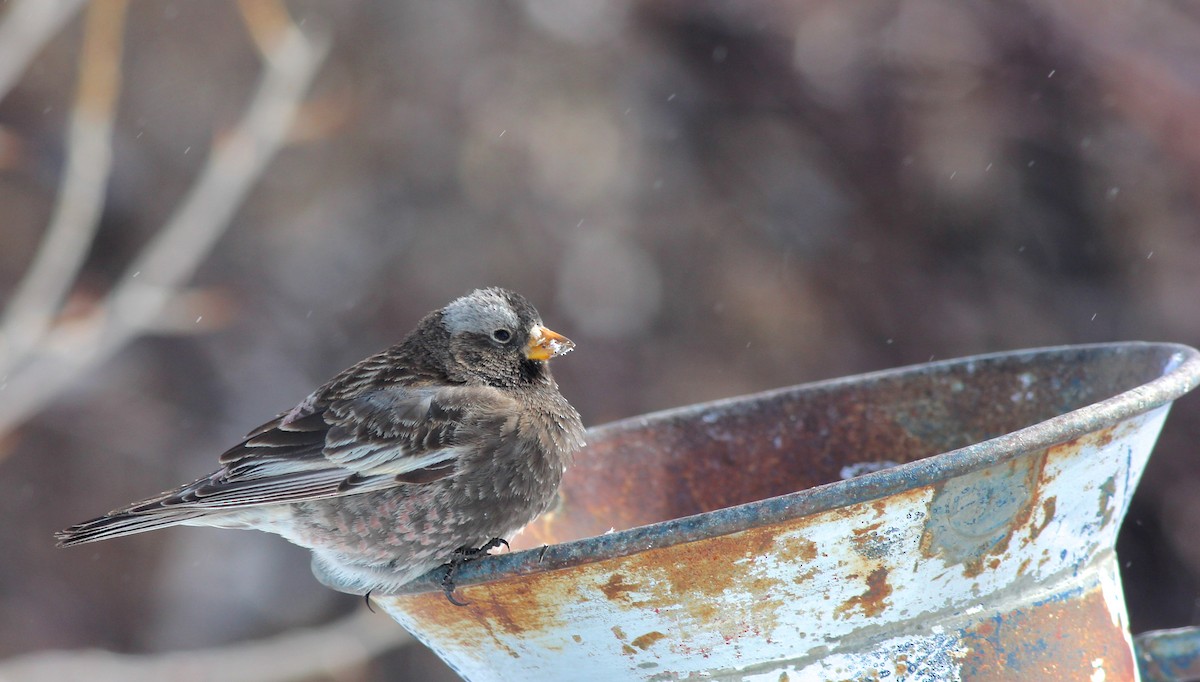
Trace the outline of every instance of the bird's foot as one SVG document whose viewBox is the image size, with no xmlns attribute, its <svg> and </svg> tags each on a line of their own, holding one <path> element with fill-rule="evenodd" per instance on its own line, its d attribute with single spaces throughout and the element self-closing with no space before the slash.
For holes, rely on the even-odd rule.
<svg viewBox="0 0 1200 682">
<path fill-rule="evenodd" d="M 455 585 L 455 579 L 461 566 L 488 554 L 491 550 L 502 546 L 509 547 L 509 543 L 504 538 L 492 538 L 480 548 L 462 547 L 454 551 L 450 560 L 443 566 L 446 570 L 441 582 L 442 588 L 448 601 L 455 606 L 466 606 L 469 602 L 460 602 L 454 597 Z"/>
</svg>

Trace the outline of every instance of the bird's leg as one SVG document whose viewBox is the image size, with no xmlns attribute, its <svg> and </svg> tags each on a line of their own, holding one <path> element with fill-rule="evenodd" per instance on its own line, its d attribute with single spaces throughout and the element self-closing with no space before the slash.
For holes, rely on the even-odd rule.
<svg viewBox="0 0 1200 682">
<path fill-rule="evenodd" d="M 489 551 L 502 545 L 508 548 L 509 544 L 504 538 L 492 538 L 480 548 L 462 547 L 454 551 L 450 560 L 442 566 L 447 570 L 440 583 L 448 601 L 455 606 L 467 606 L 468 602 L 460 602 L 454 596 L 456 575 L 461 566 L 488 554 Z"/>
</svg>

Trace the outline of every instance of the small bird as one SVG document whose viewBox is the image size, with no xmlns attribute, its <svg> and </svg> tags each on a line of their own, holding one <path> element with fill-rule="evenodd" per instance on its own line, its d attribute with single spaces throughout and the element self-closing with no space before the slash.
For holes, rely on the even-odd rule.
<svg viewBox="0 0 1200 682">
<path fill-rule="evenodd" d="M 574 349 L 572 341 L 544 327 L 536 309 L 521 295 L 498 287 L 477 290 L 424 317 L 399 344 L 369 357 L 338 374 L 291 409 L 255 429 L 220 457 L 221 469 L 194 482 L 58 532 L 59 547 L 75 545 L 181 524 L 270 531 L 313 551 L 313 565 L 351 591 L 391 590 L 443 564 L 452 566 L 445 579 L 452 580 L 453 561 L 487 552 L 550 507 L 571 457 L 583 445 L 584 429 L 577 411 L 561 396 L 547 361 Z M 453 602 L 451 581 L 446 595 Z"/>
</svg>

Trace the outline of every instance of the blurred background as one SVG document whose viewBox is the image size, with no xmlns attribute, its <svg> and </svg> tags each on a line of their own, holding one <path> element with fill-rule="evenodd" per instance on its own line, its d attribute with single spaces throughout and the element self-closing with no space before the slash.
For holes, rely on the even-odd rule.
<svg viewBox="0 0 1200 682">
<path fill-rule="evenodd" d="M 237 679 L 211 661 L 239 665 L 249 679 L 446 680 L 455 678 L 384 616 L 367 614 L 361 600 L 324 589 L 310 576 L 307 553 L 269 535 L 186 528 L 66 550 L 53 548 L 52 531 L 212 471 L 217 453 L 347 365 L 396 341 L 423 314 L 481 285 L 505 285 L 526 294 L 579 349 L 553 366 L 562 390 L 590 425 L 654 410 L 819 379 L 991 351 L 1113 340 L 1161 340 L 1200 345 L 1200 9 L 1186 2 L 1050 0 L 996 4 L 961 0 L 737 2 L 534 0 L 478 3 L 113 1 L 9 0 L 0 22 L 0 332 L 0 660 L 71 665 L 57 650 L 104 649 L 146 659 L 263 641 L 294 647 L 298 629 L 348 626 L 358 635 L 309 667 L 271 677 L 232 655 L 171 670 L 170 679 Z M 1132 507 L 1118 546 L 1133 632 L 1200 623 L 1200 397 L 1176 405 Z M 7 674 L 34 678 L 31 665 Z"/>
</svg>

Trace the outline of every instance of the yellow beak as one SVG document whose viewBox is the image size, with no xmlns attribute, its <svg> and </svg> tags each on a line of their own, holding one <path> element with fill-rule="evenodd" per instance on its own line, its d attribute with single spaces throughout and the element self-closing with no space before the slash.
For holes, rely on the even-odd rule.
<svg viewBox="0 0 1200 682">
<path fill-rule="evenodd" d="M 565 337 L 541 325 L 533 325 L 526 349 L 526 357 L 531 360 L 544 361 L 574 350 L 575 344 Z"/>
</svg>

